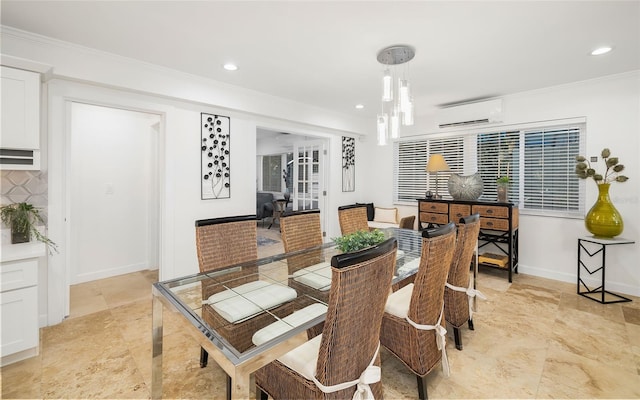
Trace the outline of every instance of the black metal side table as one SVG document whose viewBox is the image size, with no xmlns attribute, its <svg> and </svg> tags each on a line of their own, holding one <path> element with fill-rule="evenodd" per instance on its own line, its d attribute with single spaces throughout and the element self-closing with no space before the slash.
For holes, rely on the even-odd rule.
<svg viewBox="0 0 640 400">
<path fill-rule="evenodd" d="M 604 239 L 591 236 L 578 238 L 578 253 L 577 294 L 603 304 L 626 302 L 633 301 L 623 296 L 605 290 L 606 248 L 612 245 L 633 244 L 635 241 L 622 238 Z M 591 289 L 588 286 L 581 277 L 581 271 L 583 268 L 590 276 L 601 270 L 601 286 Z M 601 265 L 591 270 L 582 259 L 583 252 L 587 254 L 590 259 L 601 253 Z M 592 243 L 596 245 L 596 250 L 591 251 L 585 246 L 584 242 Z M 588 246 L 593 249 L 595 246 Z M 609 296 L 609 300 L 604 298 Z M 581 288 L 587 289 L 581 291 Z"/>
</svg>

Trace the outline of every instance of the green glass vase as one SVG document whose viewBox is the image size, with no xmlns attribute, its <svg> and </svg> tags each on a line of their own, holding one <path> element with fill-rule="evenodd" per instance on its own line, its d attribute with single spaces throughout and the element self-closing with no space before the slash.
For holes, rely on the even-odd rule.
<svg viewBox="0 0 640 400">
<path fill-rule="evenodd" d="M 624 227 L 622 217 L 612 203 L 609 197 L 609 183 L 598 184 L 599 195 L 596 202 L 586 215 L 585 220 L 586 229 L 596 237 L 608 238 L 612 238 L 621 234 Z"/>
</svg>

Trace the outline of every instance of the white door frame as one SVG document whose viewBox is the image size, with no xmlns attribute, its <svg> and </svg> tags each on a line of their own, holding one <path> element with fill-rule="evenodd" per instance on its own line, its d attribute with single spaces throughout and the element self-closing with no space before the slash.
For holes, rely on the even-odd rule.
<svg viewBox="0 0 640 400">
<path fill-rule="evenodd" d="M 56 325 L 69 315 L 70 297 L 70 253 L 69 248 L 71 236 L 70 231 L 70 168 L 69 157 L 71 153 L 71 103 L 77 102 L 106 107 L 141 112 L 158 115 L 160 119 L 157 154 L 158 167 L 157 172 L 159 200 L 158 214 L 158 266 L 161 271 L 166 257 L 163 244 L 163 233 L 165 217 L 165 133 L 166 119 L 165 112 L 151 104 L 128 98 L 126 92 L 114 93 L 107 89 L 79 84 L 73 82 L 53 80 L 43 84 L 43 91 L 48 101 L 43 102 L 43 114 L 47 115 L 42 124 L 43 140 L 42 145 L 47 147 L 46 163 L 48 170 L 48 228 L 49 236 L 55 238 L 60 253 L 47 256 L 47 316 L 41 316 L 40 326 Z"/>
</svg>

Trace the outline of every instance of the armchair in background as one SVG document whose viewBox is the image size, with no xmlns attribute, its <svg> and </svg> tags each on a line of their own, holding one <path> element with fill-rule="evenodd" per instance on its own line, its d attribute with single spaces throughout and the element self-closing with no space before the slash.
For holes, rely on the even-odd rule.
<svg viewBox="0 0 640 400">
<path fill-rule="evenodd" d="M 257 192 L 256 199 L 256 216 L 258 220 L 264 220 L 264 218 L 273 217 L 273 203 L 274 197 L 272 193 L 266 192 Z"/>
</svg>

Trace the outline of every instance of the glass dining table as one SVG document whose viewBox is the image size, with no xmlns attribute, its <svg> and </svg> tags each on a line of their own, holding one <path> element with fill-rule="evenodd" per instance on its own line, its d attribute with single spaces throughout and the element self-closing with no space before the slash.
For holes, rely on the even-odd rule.
<svg viewBox="0 0 640 400">
<path fill-rule="evenodd" d="M 247 399 L 250 394 L 250 374 L 296 347 L 307 339 L 307 332 L 320 333 L 325 316 L 331 277 L 330 258 L 340 252 L 333 242 L 296 252 L 280 254 L 210 272 L 201 273 L 154 283 L 152 290 L 152 399 L 162 398 L 163 340 L 163 309 L 170 310 L 184 319 L 182 326 L 197 337 L 200 345 L 227 374 L 227 399 Z M 398 242 L 397 260 L 392 285 L 394 290 L 411 282 L 419 266 L 422 241 L 421 232 L 396 228 L 381 229 L 387 238 L 395 237 Z"/>
</svg>

